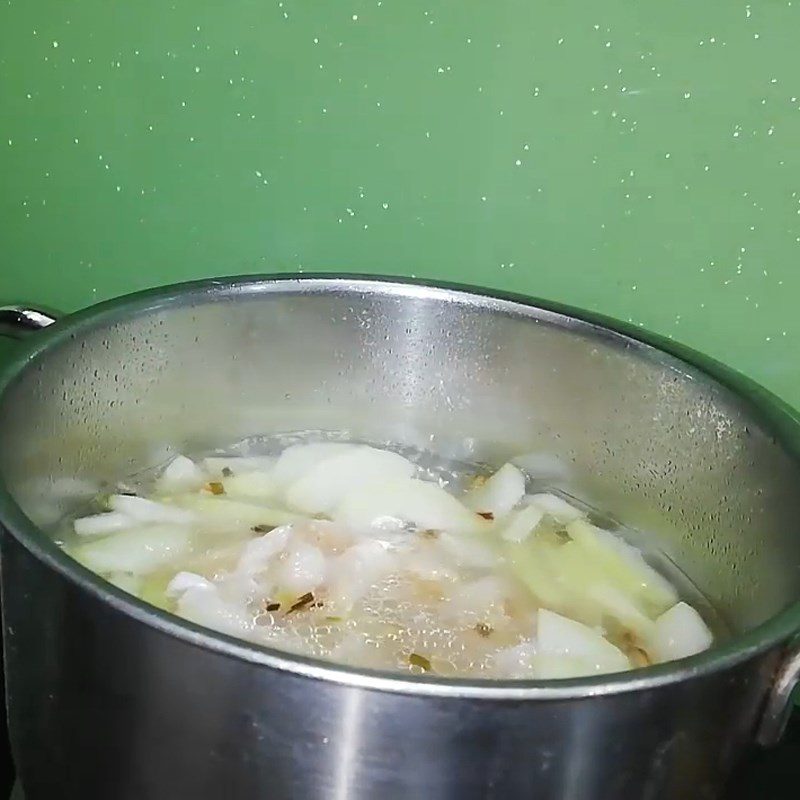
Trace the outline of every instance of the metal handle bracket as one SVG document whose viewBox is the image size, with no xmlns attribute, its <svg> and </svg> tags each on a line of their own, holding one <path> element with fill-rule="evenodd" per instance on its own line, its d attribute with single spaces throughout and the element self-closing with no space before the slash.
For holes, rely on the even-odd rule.
<svg viewBox="0 0 800 800">
<path fill-rule="evenodd" d="M 772 685 L 756 735 L 756 741 L 760 746 L 769 747 L 778 743 L 784 732 L 792 710 L 792 694 L 794 690 L 800 683 L 800 640 L 795 640 L 789 648 L 785 658 L 774 677 Z"/>
<path fill-rule="evenodd" d="M 51 313 L 27 306 L 11 305 L 9 306 L 0 306 L 0 335 L 6 336 L 17 339 L 21 339 L 32 333 L 43 329 L 56 322 L 56 316 Z"/>
</svg>

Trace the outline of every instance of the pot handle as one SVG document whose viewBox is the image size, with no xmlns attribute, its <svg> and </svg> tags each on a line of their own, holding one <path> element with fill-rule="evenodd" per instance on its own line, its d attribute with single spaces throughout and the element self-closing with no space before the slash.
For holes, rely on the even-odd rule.
<svg viewBox="0 0 800 800">
<path fill-rule="evenodd" d="M 43 329 L 56 322 L 57 317 L 51 313 L 43 310 L 21 305 L 11 305 L 7 306 L 0 306 L 0 335 L 20 340 L 30 334 Z"/>
<path fill-rule="evenodd" d="M 785 731 L 793 707 L 792 696 L 793 692 L 800 684 L 800 638 L 793 641 L 785 654 L 785 658 L 773 679 L 771 687 L 756 735 L 756 742 L 763 747 L 769 747 L 777 744 Z"/>
</svg>

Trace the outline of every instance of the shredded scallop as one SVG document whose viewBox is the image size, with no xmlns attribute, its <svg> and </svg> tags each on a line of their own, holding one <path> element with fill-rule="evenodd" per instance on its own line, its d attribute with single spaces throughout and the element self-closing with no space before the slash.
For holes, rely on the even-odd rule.
<svg viewBox="0 0 800 800">
<path fill-rule="evenodd" d="M 318 588 L 326 578 L 326 559 L 318 548 L 305 542 L 299 537 L 293 540 L 283 555 L 277 570 L 276 581 L 286 591 L 301 596 Z"/>
</svg>

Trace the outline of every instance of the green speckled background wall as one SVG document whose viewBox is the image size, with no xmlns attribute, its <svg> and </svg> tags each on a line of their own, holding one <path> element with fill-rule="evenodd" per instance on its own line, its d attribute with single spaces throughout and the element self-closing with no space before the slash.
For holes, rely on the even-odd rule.
<svg viewBox="0 0 800 800">
<path fill-rule="evenodd" d="M 596 309 L 669 335 L 732 364 L 800 406 L 800 377 L 797 364 L 800 231 L 800 3 L 795 0 L 672 2 L 565 0 L 316 0 L 176 0 L 3 0 L 0 17 L 0 299 L 38 300 L 68 310 L 136 288 L 201 276 L 276 270 L 337 270 L 395 273 L 464 281 L 520 291 Z"/>
</svg>

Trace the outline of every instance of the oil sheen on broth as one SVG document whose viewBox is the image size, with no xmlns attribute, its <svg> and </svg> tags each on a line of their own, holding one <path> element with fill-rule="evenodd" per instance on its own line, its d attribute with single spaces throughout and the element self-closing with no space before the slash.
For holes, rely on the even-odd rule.
<svg viewBox="0 0 800 800">
<path fill-rule="evenodd" d="M 179 456 L 157 471 L 143 474 L 96 498 L 90 514 L 64 521 L 59 532 L 59 543 L 77 560 L 123 590 L 197 624 L 265 646 L 358 667 L 447 676 L 511 679 L 556 679 L 622 671 L 689 656 L 708 648 L 719 631 L 709 607 L 667 559 L 658 559 L 657 570 L 625 536 L 595 526 L 590 510 L 569 497 L 532 489 L 538 483 L 511 462 L 495 470 L 440 460 L 428 453 L 296 434 L 247 441 L 204 457 Z"/>
</svg>

